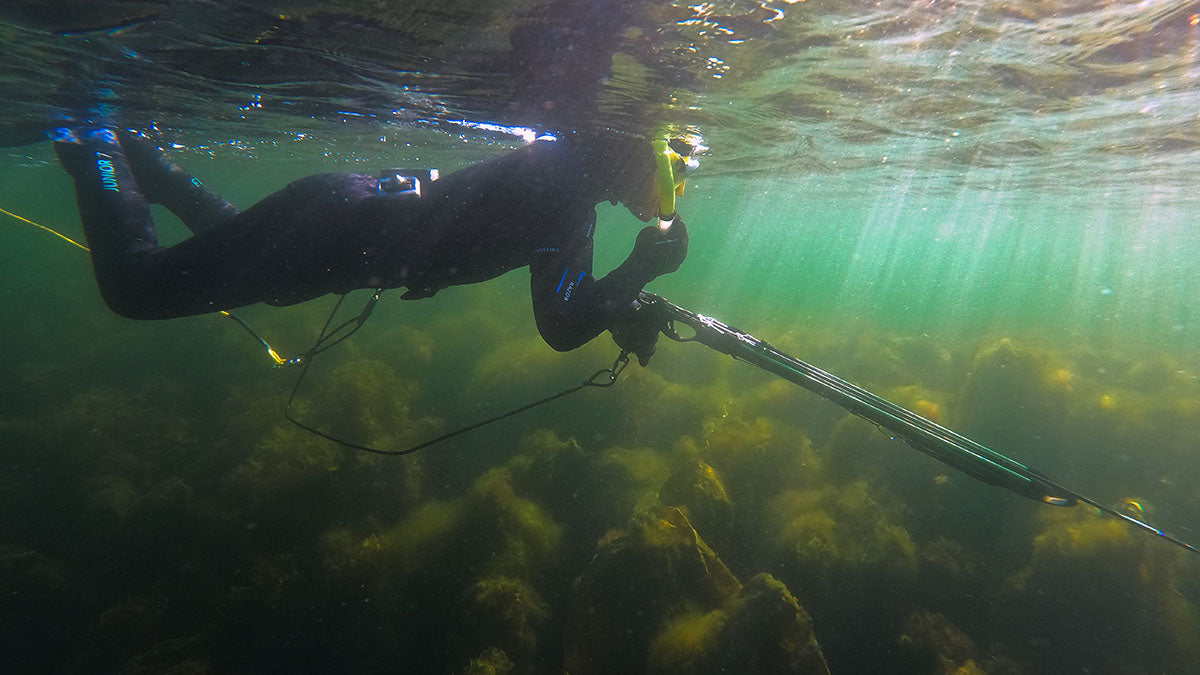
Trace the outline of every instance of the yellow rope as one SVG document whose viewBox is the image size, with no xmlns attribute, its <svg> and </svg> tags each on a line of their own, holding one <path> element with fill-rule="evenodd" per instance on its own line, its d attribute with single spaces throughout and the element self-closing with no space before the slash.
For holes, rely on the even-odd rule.
<svg viewBox="0 0 1200 675">
<path fill-rule="evenodd" d="M 73 245 L 85 251 L 91 251 L 88 247 L 79 243 L 72 239 L 52 229 L 4 209 L 0 207 L 1 212 L 11 217 L 39 228 L 63 239 Z"/>
<path fill-rule="evenodd" d="M 227 311 L 222 310 L 218 313 L 235 321 L 260 342 L 266 349 L 269 355 L 277 365 L 284 365 L 287 361 L 277 353 L 267 341 L 263 338 L 252 328 L 237 316 Z M 0 212 L 18 220 L 37 227 L 54 235 L 85 251 L 91 252 L 89 248 L 54 230 L 0 207 Z"/>
</svg>

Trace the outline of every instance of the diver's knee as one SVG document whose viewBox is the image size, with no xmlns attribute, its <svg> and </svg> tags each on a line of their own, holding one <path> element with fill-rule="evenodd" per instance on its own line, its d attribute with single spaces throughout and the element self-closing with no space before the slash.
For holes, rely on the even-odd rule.
<svg viewBox="0 0 1200 675">
<path fill-rule="evenodd" d="M 96 278 L 101 295 L 107 307 L 114 313 L 125 318 L 137 320 L 148 320 L 161 317 L 157 309 L 157 303 L 145 280 L 134 274 L 130 274 L 128 269 L 118 271 L 101 269 L 97 269 Z"/>
<path fill-rule="evenodd" d="M 107 307 L 114 313 L 124 318 L 135 320 L 149 320 L 158 318 L 145 303 L 136 298 L 101 287 L 101 294 Z"/>
</svg>

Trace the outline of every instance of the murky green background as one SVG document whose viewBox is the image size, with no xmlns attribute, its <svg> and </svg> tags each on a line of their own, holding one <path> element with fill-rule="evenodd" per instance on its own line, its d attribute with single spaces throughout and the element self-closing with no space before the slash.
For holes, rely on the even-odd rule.
<svg viewBox="0 0 1200 675">
<path fill-rule="evenodd" d="M 831 672 L 998 673 L 1184 673 L 1200 669 L 1197 557 L 1084 507 L 1057 510 L 981 484 L 940 465 L 811 395 L 697 345 L 663 343 L 648 369 L 631 366 L 612 390 L 588 390 L 406 459 L 371 458 L 303 434 L 281 416 L 296 371 L 279 369 L 235 323 L 217 316 L 154 322 L 122 320 L 103 307 L 83 251 L 0 213 L 0 307 L 4 310 L 0 399 L 0 671 L 25 673 L 577 672 L 617 651 L 643 672 L 713 672 L 732 649 L 714 626 L 734 626 L 737 607 L 697 601 L 684 583 L 651 625 L 622 641 L 597 638 L 625 624 L 581 620 L 602 603 L 589 585 L 615 534 L 670 521 L 661 507 L 683 506 L 691 525 L 743 585 L 761 572 L 775 576 L 806 610 Z M 680 305 L 715 316 L 1027 463 L 1074 490 L 1147 519 L 1191 542 L 1200 541 L 1200 262 L 1196 225 L 1196 35 L 1188 3 L 808 3 L 653 5 L 647 20 L 672 30 L 626 34 L 600 108 L 626 129 L 666 119 L 701 133 L 711 149 L 679 205 L 693 236 L 686 266 L 649 287 Z M 279 26 L 166 12 L 167 20 L 230 40 L 184 47 L 241 58 L 264 54 L 253 38 L 306 34 L 331 75 L 374 73 L 327 103 L 361 111 L 381 100 L 401 103 L 387 119 L 292 114 L 283 85 L 257 87 L 180 57 L 160 22 L 80 38 L 35 31 L 32 4 L 4 15 L 4 49 L 15 69 L 1 84 L 14 94 L 7 122 L 36 117 L 68 60 L 125 45 L 175 69 L 132 97 L 135 118 L 157 90 L 178 162 L 242 208 L 305 174 L 419 164 L 450 171 L 518 146 L 503 134 L 464 133 L 447 119 L 507 114 L 508 83 L 478 65 L 504 52 L 510 24 L 450 7 L 426 12 L 418 37 L 439 36 L 434 65 L 419 61 L 412 43 L 385 40 L 410 14 L 344 3 L 326 13 L 292 2 Z M 524 269 L 494 281 L 409 303 L 388 292 L 364 330 L 316 363 L 297 407 L 304 419 L 355 441 L 397 448 L 572 386 L 617 356 L 607 335 L 568 355 L 547 348 L 534 329 Z M 0 152 L 0 207 L 79 238 L 72 186 L 44 142 Z M 287 356 L 307 350 L 335 300 L 324 298 L 296 307 L 238 312 Z M 625 257 L 639 223 L 621 209 L 601 206 L 596 269 L 607 270 Z M 598 594 L 638 605 L 637 580 L 652 571 L 634 566 Z M 421 67 L 437 111 L 400 87 Z M 467 58 L 464 42 L 487 21 L 504 23 Z M 164 242 L 187 236 L 176 220 L 156 210 Z M 376 24 L 334 22 L 329 16 L 370 17 Z M 350 295 L 347 314 L 367 298 Z"/>
</svg>

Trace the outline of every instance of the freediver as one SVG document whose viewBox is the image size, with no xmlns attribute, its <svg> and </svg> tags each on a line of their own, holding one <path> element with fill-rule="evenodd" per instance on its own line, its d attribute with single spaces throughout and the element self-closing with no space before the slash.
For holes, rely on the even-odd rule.
<svg viewBox="0 0 1200 675">
<path fill-rule="evenodd" d="M 377 175 L 326 173 L 300 179 L 245 210 L 240 211 L 176 165 L 150 139 L 138 133 L 101 127 L 60 128 L 51 135 L 62 166 L 74 179 L 80 215 L 91 252 L 95 275 L 105 303 L 117 314 L 134 319 L 165 319 L 226 310 L 260 302 L 283 307 L 330 293 L 345 294 L 356 289 L 406 288 L 402 299 L 428 298 L 446 287 L 485 281 L 526 265 L 530 268 L 533 312 L 541 337 L 557 351 L 573 350 L 618 323 L 630 310 L 640 289 L 654 278 L 677 270 L 687 254 L 688 232 L 679 215 L 661 210 L 661 161 L 648 141 L 611 134 L 567 134 L 558 140 L 540 139 L 509 154 L 439 177 L 428 172 L 389 170 Z M 592 275 L 595 206 L 604 201 L 623 204 L 641 221 L 659 220 L 639 231 L 630 256 L 601 279 Z M 149 206 L 152 202 L 163 205 L 195 233 L 171 247 L 159 246 Z M 653 335 L 632 330 L 626 347 L 644 360 L 653 352 Z M 681 155 L 670 154 L 682 177 Z"/>
</svg>

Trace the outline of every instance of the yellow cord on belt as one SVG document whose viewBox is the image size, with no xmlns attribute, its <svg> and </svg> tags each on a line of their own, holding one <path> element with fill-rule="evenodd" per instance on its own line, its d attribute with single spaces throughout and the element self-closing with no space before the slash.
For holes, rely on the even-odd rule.
<svg viewBox="0 0 1200 675">
<path fill-rule="evenodd" d="M 231 319 L 237 323 L 245 330 L 260 342 L 277 366 L 284 365 L 288 361 L 280 356 L 267 341 L 242 319 L 227 311 L 221 309 L 218 313 Z M 40 224 L 0 207 L 0 212 L 25 223 L 32 225 L 56 236 L 85 251 L 91 251 L 88 247 L 68 237 L 53 229 Z"/>
</svg>

